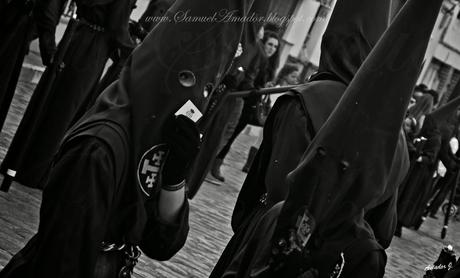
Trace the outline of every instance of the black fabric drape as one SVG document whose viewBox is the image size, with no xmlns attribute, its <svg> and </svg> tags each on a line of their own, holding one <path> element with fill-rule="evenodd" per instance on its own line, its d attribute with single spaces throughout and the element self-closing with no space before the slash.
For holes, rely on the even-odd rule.
<svg viewBox="0 0 460 278">
<path fill-rule="evenodd" d="M 0 65 L 0 128 L 2 127 L 6 118 L 16 87 L 22 67 L 23 60 L 28 51 L 29 45 L 34 33 L 35 26 L 32 14 L 32 9 L 35 1 L 13 1 L 9 3 L 6 1 L 0 1 Z"/>
</svg>

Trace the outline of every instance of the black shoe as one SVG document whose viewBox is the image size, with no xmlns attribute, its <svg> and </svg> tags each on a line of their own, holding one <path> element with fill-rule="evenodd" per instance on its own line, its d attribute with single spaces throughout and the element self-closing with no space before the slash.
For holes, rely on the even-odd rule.
<svg viewBox="0 0 460 278">
<path fill-rule="evenodd" d="M 249 151 L 248 157 L 246 162 L 242 169 L 243 172 L 248 173 L 256 155 L 259 148 L 251 147 Z"/>
<path fill-rule="evenodd" d="M 423 223 L 425 219 L 426 218 L 422 218 L 418 219 L 415 223 L 413 227 L 415 231 L 419 230 L 419 229 Z"/>
<path fill-rule="evenodd" d="M 205 181 L 217 186 L 219 186 L 223 184 L 221 181 L 217 180 L 214 176 L 209 173 L 209 174 L 206 176 Z"/>
<path fill-rule="evenodd" d="M 210 173 L 211 173 L 212 176 L 221 182 L 224 182 L 225 180 L 225 179 L 222 175 L 220 168 L 222 164 L 223 160 L 221 159 L 215 159 L 215 160 Z"/>
</svg>

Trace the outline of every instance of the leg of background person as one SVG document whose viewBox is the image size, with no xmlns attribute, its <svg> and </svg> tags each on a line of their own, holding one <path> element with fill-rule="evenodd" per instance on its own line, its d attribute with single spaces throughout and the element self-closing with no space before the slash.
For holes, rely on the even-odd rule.
<svg viewBox="0 0 460 278">
<path fill-rule="evenodd" d="M 263 138 L 263 129 L 262 127 L 259 131 L 258 137 L 256 142 L 253 146 L 256 148 L 259 148 L 262 142 Z"/>
<path fill-rule="evenodd" d="M 241 98 L 237 98 L 235 101 L 235 105 L 233 110 L 231 114 L 220 145 L 218 149 L 221 150 L 227 143 L 232 136 L 239 122 L 242 112 L 244 104 L 244 100 Z M 211 170 L 211 175 L 218 180 L 224 182 L 225 180 L 221 172 L 220 168 L 223 162 L 223 158 L 219 158 L 219 154 L 214 161 Z"/>
<path fill-rule="evenodd" d="M 224 160 L 226 156 L 230 150 L 233 143 L 238 136 L 244 129 L 247 126 L 250 119 L 250 115 L 243 113 L 245 112 L 244 108 L 243 111 L 235 128 L 233 133 L 226 143 L 222 148 L 218 154 L 216 158 Z"/>
<path fill-rule="evenodd" d="M 262 142 L 263 138 L 263 128 L 259 130 L 259 134 L 256 142 L 250 149 L 248 155 L 245 165 L 243 167 L 242 171 L 246 173 L 248 173 L 250 168 L 257 153 L 258 149 Z"/>
<path fill-rule="evenodd" d="M 439 189 L 430 204 L 428 208 L 429 214 L 429 216 L 433 218 L 437 218 L 436 214 L 439 209 L 448 195 L 450 187 L 449 185 L 450 183 L 448 182 L 449 178 L 447 175 L 438 183 Z"/>
</svg>

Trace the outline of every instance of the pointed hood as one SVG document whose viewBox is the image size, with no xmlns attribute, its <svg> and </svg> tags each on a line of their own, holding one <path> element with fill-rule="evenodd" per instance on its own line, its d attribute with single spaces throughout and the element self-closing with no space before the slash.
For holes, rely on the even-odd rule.
<svg viewBox="0 0 460 278">
<path fill-rule="evenodd" d="M 290 192 L 279 219 L 277 233 L 286 239 L 286 232 L 295 225 L 302 207 L 306 206 L 317 222 L 316 236 L 320 241 L 325 238 L 342 240 L 364 236 L 368 237 L 373 232 L 364 224 L 363 215 L 366 209 L 385 192 L 389 177 L 401 127 L 435 21 L 443 0 L 409 0 L 405 5 L 363 64 L 350 84 L 338 105 L 314 139 L 304 155 L 303 161 L 288 177 L 290 184 Z M 381 2 L 365 0 L 361 3 L 366 6 L 368 2 Z"/>
<path fill-rule="evenodd" d="M 246 16 L 254 0 L 235 1 L 231 0 L 212 1 L 208 0 L 177 0 L 166 14 L 170 20 L 159 23 L 133 52 L 126 62 L 118 80 L 103 91 L 92 107 L 69 132 L 64 140 L 70 140 L 84 133 L 99 138 L 98 127 L 108 125 L 119 131 L 129 143 L 129 163 L 127 171 L 127 178 L 132 187 L 131 196 L 123 196 L 132 202 L 124 204 L 125 210 L 137 211 L 137 217 L 130 218 L 134 223 L 125 223 L 127 229 L 124 233 L 132 243 L 137 241 L 145 223 L 144 199 L 148 198 L 147 190 L 156 190 L 159 186 L 157 177 L 160 167 L 147 167 L 165 162 L 160 158 L 154 158 L 164 146 L 163 134 L 164 126 L 173 115 L 190 101 L 203 113 L 209 100 L 206 88 L 215 88 L 221 81 L 236 53 L 243 29 L 243 22 L 230 22 L 217 18 L 217 23 L 199 18 L 210 18 L 216 13 L 223 10 L 235 11 L 234 16 Z M 129 215 L 136 215 L 135 211 Z M 192 106 L 191 111 L 196 110 Z"/>
<path fill-rule="evenodd" d="M 338 0 L 333 12 L 327 28 L 322 39 L 319 72 L 331 72 L 347 85 L 351 80 L 388 26 L 390 18 L 391 0 L 370 1 L 368 0 Z"/>
</svg>

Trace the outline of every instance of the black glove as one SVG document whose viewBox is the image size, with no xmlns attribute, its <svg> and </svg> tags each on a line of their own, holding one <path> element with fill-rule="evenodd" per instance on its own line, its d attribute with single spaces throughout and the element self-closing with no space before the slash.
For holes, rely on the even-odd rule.
<svg viewBox="0 0 460 278">
<path fill-rule="evenodd" d="M 57 49 L 54 35 L 52 35 L 48 33 L 44 33 L 39 36 L 39 47 L 43 65 L 48 66 L 53 62 L 53 58 L 55 54 Z"/>
<path fill-rule="evenodd" d="M 191 165 L 198 153 L 200 145 L 200 135 L 195 123 L 192 120 L 182 115 L 175 117 L 175 116 L 166 122 L 163 137 L 164 142 L 168 144 L 169 150 L 162 173 L 162 185 L 174 185 L 182 182 L 185 178 Z"/>
</svg>

